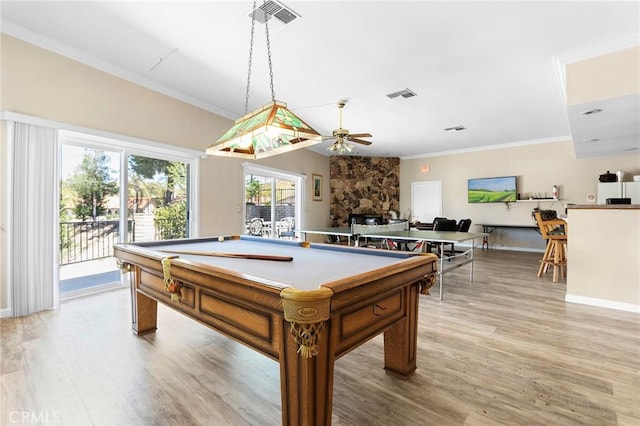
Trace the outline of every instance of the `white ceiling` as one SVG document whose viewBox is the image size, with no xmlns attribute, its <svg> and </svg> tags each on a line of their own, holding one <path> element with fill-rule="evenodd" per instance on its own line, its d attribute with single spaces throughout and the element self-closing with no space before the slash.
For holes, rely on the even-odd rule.
<svg viewBox="0 0 640 426">
<path fill-rule="evenodd" d="M 410 1 L 288 1 L 284 3 L 302 16 L 286 26 L 270 24 L 275 95 L 310 125 L 327 136 L 338 124 L 337 101 L 347 99 L 342 125 L 353 132 L 372 132 L 372 146 L 356 146 L 358 155 L 407 157 L 470 150 L 489 146 L 544 142 L 571 136 L 571 128 L 556 59 L 637 42 L 640 31 L 640 2 L 604 1 L 504 2 Z M 252 1 L 137 1 L 37 2 L 1 1 L 2 31 L 235 120 L 244 114 Z M 249 111 L 271 101 L 263 24 L 256 27 Z M 623 154 L 639 144 L 638 137 L 599 150 L 595 155 Z M 409 87 L 418 97 L 388 99 L 387 94 Z M 312 149 L 328 155 L 328 141 Z M 444 132 L 444 128 L 465 125 L 466 131 Z M 211 135 L 211 143 L 221 135 Z"/>
</svg>

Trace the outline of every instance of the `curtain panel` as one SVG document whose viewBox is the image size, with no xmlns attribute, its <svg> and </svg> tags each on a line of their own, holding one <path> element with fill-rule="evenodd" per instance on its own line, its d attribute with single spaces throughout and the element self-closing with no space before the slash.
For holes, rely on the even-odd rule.
<svg viewBox="0 0 640 426">
<path fill-rule="evenodd" d="M 59 303 L 59 293 L 56 224 L 58 200 L 57 175 L 57 130 L 18 122 L 7 122 L 9 134 L 11 172 L 10 189 L 10 211 L 8 243 L 8 279 L 12 313 L 14 317 L 26 315 L 40 311 L 57 307 Z"/>
</svg>

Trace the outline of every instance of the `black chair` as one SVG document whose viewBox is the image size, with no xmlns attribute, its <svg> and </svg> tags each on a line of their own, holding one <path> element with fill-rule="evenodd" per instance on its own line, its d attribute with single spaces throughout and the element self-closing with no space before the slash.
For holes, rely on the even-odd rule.
<svg viewBox="0 0 640 426">
<path fill-rule="evenodd" d="M 448 220 L 446 217 L 435 217 L 432 222 L 432 224 L 435 228 L 435 223 L 438 222 L 440 222 Z"/>
<path fill-rule="evenodd" d="M 454 232 L 458 231 L 458 222 L 454 219 L 449 219 L 441 217 L 435 217 L 433 224 L 433 231 L 449 231 Z M 438 243 L 434 242 L 429 244 L 428 251 L 432 251 L 434 247 L 437 249 L 437 254 L 441 254 L 441 246 L 445 245 L 449 245 L 451 249 L 447 250 L 442 246 L 442 250 L 446 252 L 450 256 L 454 254 L 453 247 L 453 243 Z"/>
<path fill-rule="evenodd" d="M 468 232 L 470 228 L 472 222 L 471 219 L 466 218 L 468 219 L 462 219 L 458 221 L 457 226 L 457 231 L 460 232 Z M 453 242 L 451 245 L 451 253 L 455 253 L 455 248 Z"/>
<path fill-rule="evenodd" d="M 461 219 L 458 223 L 458 232 L 468 232 L 470 228 L 472 222 L 471 219 Z"/>
<path fill-rule="evenodd" d="M 458 231 L 458 224 L 455 219 L 439 218 L 435 218 L 434 221 L 434 231 Z"/>
</svg>

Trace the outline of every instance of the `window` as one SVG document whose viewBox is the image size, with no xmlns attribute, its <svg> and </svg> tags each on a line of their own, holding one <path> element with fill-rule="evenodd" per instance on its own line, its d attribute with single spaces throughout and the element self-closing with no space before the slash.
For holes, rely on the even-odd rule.
<svg viewBox="0 0 640 426">
<path fill-rule="evenodd" d="M 296 238 L 296 230 L 301 228 L 301 214 L 302 186 L 303 175 L 293 173 L 251 164 L 244 162 L 244 193 L 245 207 L 244 211 L 245 223 L 245 234 L 269 238 L 284 238 L 289 239 Z"/>
</svg>

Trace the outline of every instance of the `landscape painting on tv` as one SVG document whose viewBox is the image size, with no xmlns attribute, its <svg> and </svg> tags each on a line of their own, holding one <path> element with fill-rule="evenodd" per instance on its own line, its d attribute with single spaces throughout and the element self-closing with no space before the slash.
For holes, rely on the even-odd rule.
<svg viewBox="0 0 640 426">
<path fill-rule="evenodd" d="M 501 177 L 470 179 L 468 181 L 468 203 L 516 202 L 516 176 L 510 176 L 508 177 Z"/>
</svg>

